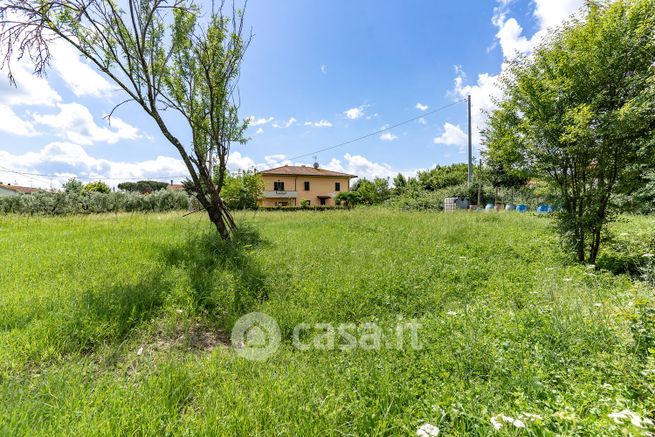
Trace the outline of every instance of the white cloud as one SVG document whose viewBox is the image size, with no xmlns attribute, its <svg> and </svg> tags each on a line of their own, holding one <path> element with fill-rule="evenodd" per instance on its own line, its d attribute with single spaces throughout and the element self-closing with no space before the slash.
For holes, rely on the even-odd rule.
<svg viewBox="0 0 655 437">
<path fill-rule="evenodd" d="M 323 128 L 332 127 L 332 123 L 326 120 L 319 120 L 321 121 L 314 122 L 308 121 L 303 124 L 306 126 L 311 126 L 319 128 Z"/>
<path fill-rule="evenodd" d="M 445 123 L 443 128 L 444 130 L 443 134 L 434 138 L 433 142 L 436 144 L 451 145 L 459 146 L 461 150 L 463 147 L 468 145 L 468 138 L 467 134 L 463 131 L 459 125 L 454 125 L 450 123 Z"/>
<path fill-rule="evenodd" d="M 554 28 L 558 26 L 564 21 L 581 9 L 585 2 L 584 0 L 559 0 L 555 1 L 551 0 L 534 0 L 535 6 L 534 16 L 538 21 L 542 29 Z"/>
<path fill-rule="evenodd" d="M 523 28 L 515 18 L 507 18 L 509 12 L 508 7 L 511 1 L 505 0 L 498 0 L 499 6 L 495 9 L 492 23 L 499 29 L 496 37 L 506 59 L 513 59 L 518 54 L 526 54 L 531 52 L 547 34 L 550 29 L 558 26 L 582 9 L 585 0 L 534 0 L 534 8 L 533 15 L 539 26 L 538 31 L 529 38 L 523 34 Z"/>
<path fill-rule="evenodd" d="M 417 103 L 415 107 L 419 110 L 423 112 L 424 112 L 429 109 L 429 106 L 425 104 L 423 104 L 419 102 L 420 103 Z"/>
<path fill-rule="evenodd" d="M 0 160 L 3 166 L 16 171 L 40 174 L 53 175 L 53 178 L 43 177 L 22 176 L 0 170 L 0 180 L 4 182 L 15 182 L 21 185 L 29 185 L 34 184 L 43 188 L 58 187 L 71 177 L 78 177 L 86 182 L 92 179 L 103 179 L 113 187 L 124 180 L 155 179 L 167 182 L 172 179 L 178 181 L 185 179 L 188 173 L 182 159 L 163 156 L 158 156 L 153 159 L 136 162 L 113 161 L 105 159 L 100 159 L 90 156 L 82 146 L 67 142 L 53 142 L 36 152 L 29 152 L 22 155 L 14 155 L 8 152 L 0 150 Z M 254 160 L 237 152 L 232 152 L 228 160 L 228 169 L 232 171 L 250 169 L 257 166 Z"/>
<path fill-rule="evenodd" d="M 264 129 L 262 128 L 258 128 L 256 132 L 256 134 L 260 135 L 264 133 Z"/>
<path fill-rule="evenodd" d="M 331 170 L 356 175 L 361 178 L 372 179 L 376 177 L 385 178 L 393 178 L 399 173 L 412 177 L 422 169 L 403 170 L 395 169 L 386 163 L 380 163 L 372 161 L 361 155 L 353 155 L 346 153 L 343 158 L 345 162 L 338 159 L 332 159 L 328 164 L 322 167 Z"/>
<path fill-rule="evenodd" d="M 479 145 L 481 140 L 481 131 L 486 124 L 487 114 L 495 109 L 494 99 L 498 99 L 502 97 L 501 89 L 498 82 L 499 76 L 492 75 L 485 73 L 479 75 L 475 84 L 466 84 L 467 78 L 463 71 L 457 67 L 456 73 L 454 93 L 457 97 L 462 99 L 471 96 L 472 105 L 473 138 L 474 144 Z"/>
<path fill-rule="evenodd" d="M 529 54 L 548 33 L 548 29 L 560 25 L 584 6 L 584 0 L 534 0 L 534 7 L 533 16 L 537 21 L 539 28 L 531 37 L 526 36 L 520 23 L 514 18 L 508 18 L 509 12 L 508 7 L 513 0 L 498 0 L 492 20 L 493 25 L 497 27 L 496 41 L 500 46 L 506 61 L 512 59 L 518 54 Z M 481 138 L 481 131 L 486 123 L 487 114 L 495 109 L 494 101 L 503 97 L 498 82 L 500 76 L 487 73 L 478 74 L 476 83 L 467 84 L 467 78 L 461 68 L 457 67 L 453 94 L 458 98 L 472 97 L 473 139 L 475 144 L 480 144 Z M 501 73 L 507 68 L 505 61 L 500 67 Z"/>
<path fill-rule="evenodd" d="M 398 139 L 399 138 L 390 132 L 386 132 L 382 134 L 379 137 L 381 141 L 388 142 L 392 142 Z"/>
<path fill-rule="evenodd" d="M 345 111 L 344 110 L 344 115 L 349 119 L 354 120 L 358 119 L 365 115 L 365 106 L 359 106 L 361 107 L 352 108 Z"/>
<path fill-rule="evenodd" d="M 230 171 L 245 170 L 253 169 L 257 167 L 257 165 L 253 159 L 249 157 L 243 155 L 239 152 L 231 152 L 228 158 L 228 162 L 227 166 Z"/>
<path fill-rule="evenodd" d="M 264 118 L 255 118 L 257 117 L 250 115 L 252 116 L 247 117 L 247 121 L 249 122 L 249 126 L 260 126 L 265 125 L 273 121 L 275 119 L 272 117 Z"/>
<path fill-rule="evenodd" d="M 5 75 L 6 71 L 1 71 L 2 77 L 0 77 L 0 104 L 6 105 L 11 107 L 20 105 L 31 106 L 53 106 L 62 100 L 61 96 L 53 89 L 45 78 L 41 78 L 34 75 L 26 61 L 21 61 L 12 63 L 12 70 L 16 82 L 16 86 L 11 85 L 8 79 Z"/>
<path fill-rule="evenodd" d="M 327 74 L 327 65 L 323 64 L 324 65 L 321 65 L 320 69 L 323 74 Z"/>
<path fill-rule="evenodd" d="M 34 126 L 31 122 L 24 120 L 16 114 L 10 106 L 6 105 L 0 105 L 0 132 L 5 132 L 11 134 L 22 136 L 33 136 L 38 134 Z"/>
<path fill-rule="evenodd" d="M 117 185 L 121 179 L 132 178 L 146 179 L 164 177 L 177 180 L 182 179 L 173 176 L 184 176 L 187 172 L 182 160 L 158 155 L 155 159 L 138 162 L 125 162 L 94 158 L 87 153 L 82 146 L 67 142 L 55 142 L 47 145 L 37 152 L 29 152 L 22 155 L 14 155 L 0 149 L 0 161 L 6 167 L 17 171 L 52 175 L 56 176 L 50 180 L 39 177 L 34 178 L 41 187 L 48 188 L 51 181 L 55 188 L 73 176 L 81 177 L 86 180 L 98 178 L 102 178 L 112 185 Z M 0 170 L 0 177 L 4 180 L 15 180 L 20 184 L 29 184 L 31 177 L 4 173 Z"/>
<path fill-rule="evenodd" d="M 288 120 L 285 124 L 285 128 L 288 128 L 297 123 L 298 120 L 296 118 L 292 117 L 288 119 Z"/>
<path fill-rule="evenodd" d="M 53 44 L 52 49 L 53 58 L 52 65 L 55 70 L 77 97 L 86 96 L 101 97 L 109 95 L 118 87 L 112 85 L 87 63 L 82 61 L 76 50 L 63 41 L 59 41 Z"/>
<path fill-rule="evenodd" d="M 67 104 L 58 104 L 59 113 L 52 115 L 50 114 L 46 115 L 34 114 L 33 119 L 35 123 L 50 128 L 53 134 L 68 140 L 77 144 L 86 145 L 91 145 L 97 142 L 104 142 L 112 144 L 122 140 L 135 140 L 143 137 L 137 128 L 116 117 L 111 117 L 111 126 L 105 127 L 101 127 L 96 124 L 91 113 L 87 107 L 77 103 L 69 103 Z"/>
<path fill-rule="evenodd" d="M 425 118 L 422 117 L 417 120 L 418 123 L 423 125 L 427 125 L 427 122 Z"/>
<path fill-rule="evenodd" d="M 282 154 L 276 154 L 270 155 L 264 157 L 265 164 L 259 164 L 256 166 L 260 169 L 273 168 L 282 166 L 287 165 L 292 165 L 292 162 L 290 160 L 286 159 L 286 155 Z"/>
</svg>

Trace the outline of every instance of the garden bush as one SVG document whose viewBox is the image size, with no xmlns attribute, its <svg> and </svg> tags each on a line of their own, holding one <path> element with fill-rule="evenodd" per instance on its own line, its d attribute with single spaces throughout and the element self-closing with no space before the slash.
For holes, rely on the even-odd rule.
<svg viewBox="0 0 655 437">
<path fill-rule="evenodd" d="M 40 191 L 27 195 L 0 197 L 0 213 L 8 214 L 45 215 L 58 215 L 91 214 L 117 212 L 160 212 L 176 210 L 188 210 L 192 203 L 191 198 L 184 192 L 162 190 L 151 194 L 145 195 L 132 192 L 111 192 L 107 193 L 97 192 L 54 192 Z"/>
</svg>

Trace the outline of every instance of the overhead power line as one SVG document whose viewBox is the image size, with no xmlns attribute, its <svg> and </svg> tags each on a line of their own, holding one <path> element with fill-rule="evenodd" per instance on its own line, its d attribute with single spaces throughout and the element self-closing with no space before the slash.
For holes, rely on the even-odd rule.
<svg viewBox="0 0 655 437">
<path fill-rule="evenodd" d="M 147 179 L 152 180 L 177 179 L 188 178 L 188 175 L 167 175 L 169 176 L 146 177 L 142 176 L 138 177 L 87 177 L 75 176 L 80 179 L 91 180 L 102 180 L 121 181 L 142 180 Z M 24 176 L 37 177 L 41 177 L 53 179 L 57 179 L 62 177 L 62 175 L 36 173 L 24 172 L 13 170 L 0 166 L 0 172 L 10 173 Z"/>
<path fill-rule="evenodd" d="M 462 99 L 449 104 L 424 113 L 418 116 L 395 124 L 365 135 L 356 138 L 351 140 L 310 152 L 289 158 L 288 159 L 292 161 L 293 160 L 315 155 L 315 154 L 335 149 L 341 147 L 366 139 L 383 133 L 418 120 L 427 116 L 437 113 L 466 101 L 466 99 Z"/>
<path fill-rule="evenodd" d="M 292 157 L 287 159 L 292 161 L 298 159 L 306 157 L 345 146 L 383 133 L 413 122 L 442 111 L 467 101 L 467 99 L 462 99 L 435 109 L 430 111 L 425 112 L 418 116 L 405 120 L 370 133 L 344 142 Z M 168 175 L 164 176 L 154 176 L 150 177 L 146 176 L 134 177 L 88 177 L 74 176 L 80 179 L 89 180 L 129 181 L 136 180 L 157 180 L 186 179 L 189 175 Z M 0 166 L 0 172 L 3 172 L 25 176 L 34 177 L 40 177 L 52 179 L 60 179 L 62 175 L 24 172 L 13 170 Z"/>
</svg>

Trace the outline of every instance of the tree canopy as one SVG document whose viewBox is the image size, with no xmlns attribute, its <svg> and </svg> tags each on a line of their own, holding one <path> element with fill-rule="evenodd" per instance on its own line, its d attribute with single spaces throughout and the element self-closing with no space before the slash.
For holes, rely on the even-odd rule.
<svg viewBox="0 0 655 437">
<path fill-rule="evenodd" d="M 504 97 L 497 110 L 491 115 L 488 129 L 483 133 L 490 160 L 516 172 L 526 171 L 544 178 L 556 187 L 561 199 L 559 226 L 565 241 L 569 243 L 580 261 L 594 263 L 598 255 L 605 225 L 612 217 L 614 210 L 612 199 L 618 186 L 629 174 L 634 165 L 644 162 L 653 154 L 655 123 L 655 2 L 651 0 L 623 0 L 615 2 L 589 2 L 587 14 L 564 25 L 530 55 L 521 57 L 511 63 L 501 80 Z"/>
<path fill-rule="evenodd" d="M 243 35 L 243 11 L 232 2 L 230 9 L 224 2 L 211 2 L 211 10 L 205 10 L 191 0 L 128 0 L 121 2 L 98 0 L 5 0 L 0 5 L 0 60 L 9 70 L 9 79 L 13 82 L 11 64 L 21 58 L 32 60 L 36 75 L 44 75 L 50 62 L 52 41 L 59 40 L 70 45 L 122 90 L 127 98 L 109 113 L 109 120 L 116 109 L 125 104 L 134 103 L 151 118 L 163 135 L 178 152 L 189 174 L 189 185 L 223 238 L 229 238 L 236 225 L 221 198 L 231 143 L 246 143 L 244 132 L 248 123 L 239 119 L 238 112 L 240 103 L 236 91 L 242 60 L 251 38 Z M 165 115 L 167 111 L 180 117 L 191 133 L 191 141 L 185 144 Z M 215 172 L 220 176 L 213 180 Z"/>
</svg>

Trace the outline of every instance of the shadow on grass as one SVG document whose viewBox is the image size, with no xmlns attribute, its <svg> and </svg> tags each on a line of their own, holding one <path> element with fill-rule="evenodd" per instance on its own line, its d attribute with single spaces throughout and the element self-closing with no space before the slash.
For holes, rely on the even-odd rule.
<svg viewBox="0 0 655 437">
<path fill-rule="evenodd" d="M 181 274 L 190 286 L 187 301 L 190 307 L 185 309 L 184 314 L 200 316 L 204 323 L 219 328 L 228 328 L 231 322 L 267 298 L 265 275 L 253 260 L 249 252 L 264 244 L 254 229 L 243 226 L 231 241 L 223 241 L 213 232 L 197 233 L 177 246 L 165 246 L 161 248 L 163 263 L 159 263 L 151 270 L 141 275 L 141 279 L 135 283 L 115 285 L 104 289 L 86 292 L 75 304 L 73 312 L 59 329 L 61 334 L 68 337 L 72 344 L 63 349 L 77 349 L 90 354 L 101 344 L 124 341 L 139 326 L 156 318 L 167 301 L 177 290 Z M 176 269 L 175 274 L 171 274 L 171 269 Z"/>
<path fill-rule="evenodd" d="M 191 237 L 182 245 L 164 250 L 164 258 L 168 266 L 181 269 L 189 280 L 193 305 L 197 310 L 229 319 L 240 316 L 268 298 L 265 275 L 260 267 L 251 257 L 251 251 L 265 244 L 255 229 L 243 225 L 230 241 L 224 241 L 212 232 L 204 232 Z"/>
</svg>

